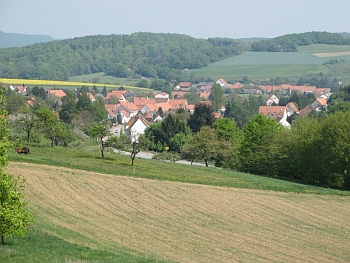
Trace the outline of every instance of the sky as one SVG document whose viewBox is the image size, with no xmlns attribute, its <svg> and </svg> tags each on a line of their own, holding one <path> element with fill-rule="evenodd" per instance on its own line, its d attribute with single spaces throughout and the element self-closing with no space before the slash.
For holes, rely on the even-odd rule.
<svg viewBox="0 0 350 263">
<path fill-rule="evenodd" d="M 37 34 L 48 35 L 54 38 L 62 39 L 94 35 L 127 34 L 138 32 L 167 33 L 177 33 L 205 39 L 215 37 L 240 38 L 262 37 L 271 38 L 287 34 L 313 31 L 342 32 L 350 32 L 350 0 L 344 0 L 192 0 L 54 0 L 0 0 L 0 8 L 2 15 L 0 23 L 0 30 L 7 33 Z"/>
</svg>

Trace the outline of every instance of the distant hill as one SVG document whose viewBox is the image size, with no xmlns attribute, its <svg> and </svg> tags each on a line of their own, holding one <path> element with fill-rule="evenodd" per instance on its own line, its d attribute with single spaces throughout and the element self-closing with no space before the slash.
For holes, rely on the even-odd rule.
<svg viewBox="0 0 350 263">
<path fill-rule="evenodd" d="M 241 54 L 245 51 L 250 49 L 250 44 L 243 41 L 225 38 L 197 39 L 189 36 L 178 34 L 163 34 L 142 32 L 128 35 L 89 36 L 34 44 L 29 46 L 0 49 L 0 76 L 10 78 L 67 80 L 72 76 L 103 72 L 107 75 L 124 78 L 134 78 L 145 77 L 166 79 L 170 81 L 180 79 L 184 69 L 200 68 L 232 56 Z"/>
<path fill-rule="evenodd" d="M 55 40 L 55 39 L 50 36 L 46 35 L 32 35 L 13 33 L 6 33 L 0 30 L 0 48 L 18 47 L 25 46 L 31 44 L 43 42 L 47 42 Z"/>
</svg>

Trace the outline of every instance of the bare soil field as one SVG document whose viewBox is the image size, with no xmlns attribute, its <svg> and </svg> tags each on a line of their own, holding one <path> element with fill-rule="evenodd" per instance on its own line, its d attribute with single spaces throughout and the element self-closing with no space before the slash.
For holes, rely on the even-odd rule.
<svg viewBox="0 0 350 263">
<path fill-rule="evenodd" d="M 323 58 L 321 57 L 330 57 L 343 56 L 350 55 L 350 51 L 345 51 L 343 52 L 336 52 L 322 53 L 318 53 L 314 54 L 315 56 Z"/>
<path fill-rule="evenodd" d="M 95 173 L 65 168 L 24 163 L 10 163 L 6 170 L 10 174 L 23 176 L 27 179 L 26 198 L 28 202 L 28 209 L 36 214 L 36 224 L 40 229 L 69 241 L 92 247 L 97 247 L 113 252 L 115 247 L 122 247 L 160 258 L 184 262 L 350 262 L 350 197 L 345 197 L 326 195 L 316 195 L 239 189 L 143 179 Z"/>
</svg>

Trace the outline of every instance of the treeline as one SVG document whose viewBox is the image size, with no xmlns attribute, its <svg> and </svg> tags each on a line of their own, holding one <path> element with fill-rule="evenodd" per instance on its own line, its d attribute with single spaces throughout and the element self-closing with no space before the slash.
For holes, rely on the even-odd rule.
<svg viewBox="0 0 350 263">
<path fill-rule="evenodd" d="M 346 45 L 350 45 L 350 39 L 345 37 L 341 34 L 337 33 L 321 32 L 306 32 L 308 33 L 293 34 L 289 34 L 278 37 L 271 39 L 262 40 L 258 41 L 252 43 L 251 47 L 251 51 L 268 52 L 297 52 L 297 47 L 302 46 L 314 44 L 325 44 Z"/>
<path fill-rule="evenodd" d="M 0 49 L 0 76 L 8 78 L 41 79 L 67 80 L 72 76 L 101 72 L 118 77 L 145 77 L 160 78 L 169 80 L 178 79 L 183 73 L 183 69 L 200 68 L 233 55 L 237 55 L 250 48 L 250 44 L 238 40 L 214 38 L 206 40 L 193 38 L 189 36 L 177 34 L 167 34 L 145 33 L 140 32 L 129 35 L 88 36 L 45 43 L 39 43 L 23 47 Z"/>
</svg>

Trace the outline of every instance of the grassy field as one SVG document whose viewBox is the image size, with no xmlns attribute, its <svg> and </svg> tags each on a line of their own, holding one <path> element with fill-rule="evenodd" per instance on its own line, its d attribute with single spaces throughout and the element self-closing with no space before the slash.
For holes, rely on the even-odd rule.
<svg viewBox="0 0 350 263">
<path fill-rule="evenodd" d="M 298 47 L 298 51 L 304 52 L 312 54 L 321 53 L 340 52 L 350 51 L 350 45 L 334 45 L 318 44 L 314 44 L 312 45 L 304 46 L 300 46 Z"/>
<path fill-rule="evenodd" d="M 94 147 L 84 150 L 53 148 L 31 145 L 31 154 L 26 156 L 10 153 L 10 164 L 5 170 L 12 174 L 25 176 L 27 180 L 26 197 L 29 203 L 28 208 L 36 214 L 35 229 L 39 231 L 39 240 L 47 232 L 55 241 L 46 249 L 58 254 L 54 262 L 113 262 L 106 260 L 114 254 L 127 256 L 124 260 L 114 262 L 159 262 L 163 260 L 182 262 L 350 262 L 350 254 L 348 247 L 350 240 L 350 226 L 347 221 L 350 216 L 350 192 L 327 189 L 219 169 L 194 166 L 137 158 L 133 168 L 129 156 L 111 153 L 103 160 L 99 157 L 98 148 Z M 26 244 L 30 250 L 31 243 L 15 238 L 2 250 L 6 253 L 0 253 L 0 263 L 7 256 L 8 262 L 26 262 L 12 260 L 26 252 L 18 252 L 23 247 L 19 243 Z M 64 242 L 72 243 L 72 248 L 63 253 L 61 246 L 70 246 Z M 71 256 L 76 249 L 83 252 Z M 101 254 L 100 261 L 96 255 Z"/>
</svg>

